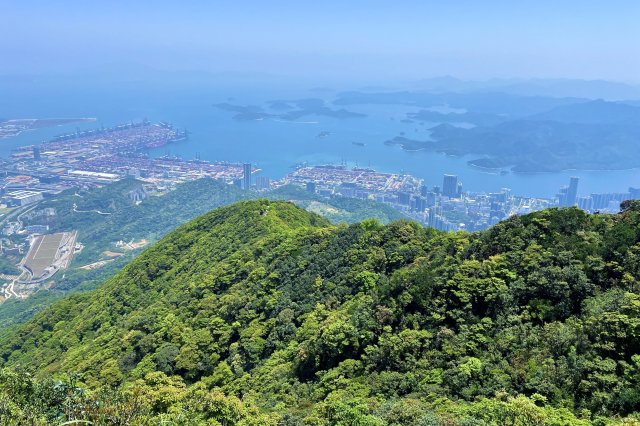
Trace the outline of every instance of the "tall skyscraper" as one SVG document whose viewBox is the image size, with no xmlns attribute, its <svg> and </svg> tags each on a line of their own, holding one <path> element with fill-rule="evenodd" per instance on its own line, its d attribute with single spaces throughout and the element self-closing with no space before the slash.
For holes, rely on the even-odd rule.
<svg viewBox="0 0 640 426">
<path fill-rule="evenodd" d="M 567 198 L 568 206 L 573 206 L 576 204 L 577 198 L 577 191 L 578 187 L 579 179 L 578 177 L 571 177 L 570 182 L 567 193 Z"/>
<path fill-rule="evenodd" d="M 256 189 L 260 191 L 266 191 L 270 190 L 270 181 L 269 177 L 263 176 L 259 176 L 257 177 L 256 178 Z"/>
<path fill-rule="evenodd" d="M 421 196 L 417 197 L 415 197 L 414 204 L 414 208 L 416 212 L 423 213 L 426 209 L 427 205 L 426 198 Z"/>
<path fill-rule="evenodd" d="M 428 215 L 428 226 L 431 227 L 435 228 L 436 226 L 436 219 L 438 211 L 438 206 L 433 206 L 429 208 Z"/>
<path fill-rule="evenodd" d="M 427 192 L 426 201 L 426 206 L 430 208 L 433 206 L 435 206 L 437 198 L 437 194 L 434 192 Z"/>
<path fill-rule="evenodd" d="M 39 161 L 41 158 L 41 148 L 38 146 L 34 146 L 33 149 L 33 159 L 37 161 Z"/>
<path fill-rule="evenodd" d="M 577 197 L 577 190 L 579 181 L 579 177 L 571 177 L 569 185 L 560 189 L 560 191 L 557 196 L 558 200 L 558 204 L 563 207 L 568 207 L 576 205 Z"/>
<path fill-rule="evenodd" d="M 411 204 L 411 195 L 407 192 L 399 192 L 397 193 L 398 199 L 398 203 L 403 205 L 410 206 Z"/>
<path fill-rule="evenodd" d="M 577 200 L 577 204 L 580 209 L 590 212 L 593 210 L 593 201 L 592 197 L 579 197 Z"/>
<path fill-rule="evenodd" d="M 457 183 L 458 178 L 456 175 L 452 175 L 444 174 L 442 193 L 445 196 L 452 198 L 458 198 L 458 181 Z"/>
<path fill-rule="evenodd" d="M 247 163 L 243 164 L 243 189 L 248 190 L 251 188 L 252 178 L 251 180 L 252 174 L 252 166 L 250 163 Z"/>
</svg>

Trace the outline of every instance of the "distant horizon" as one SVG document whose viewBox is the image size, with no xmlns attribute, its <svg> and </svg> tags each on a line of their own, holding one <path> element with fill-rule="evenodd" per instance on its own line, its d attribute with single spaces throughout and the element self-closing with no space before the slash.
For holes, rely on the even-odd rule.
<svg viewBox="0 0 640 426">
<path fill-rule="evenodd" d="M 252 77 L 262 77 L 274 79 L 287 79 L 299 77 L 301 80 L 322 82 L 323 80 L 350 83 L 355 79 L 338 77 L 330 78 L 315 78 L 311 76 L 296 76 L 285 72 L 279 73 L 231 69 L 225 70 L 198 69 L 194 68 L 186 69 L 170 69 L 142 64 L 128 64 L 110 63 L 89 68 L 48 72 L 33 70 L 29 72 L 0 72 L 0 79 L 13 78 L 39 77 L 61 78 L 82 76 L 89 77 L 103 76 L 107 74 L 114 79 L 127 79 L 137 77 L 143 72 L 147 72 L 170 76 L 172 75 L 197 74 L 211 76 Z M 413 78 L 368 78 L 364 76 L 357 80 L 365 82 L 376 82 L 389 84 L 414 83 L 447 79 L 467 83 L 489 84 L 494 83 L 551 82 L 597 82 L 621 84 L 640 88 L 640 77 L 636 80 L 594 77 L 590 78 L 559 76 L 537 76 L 515 75 L 479 77 L 464 77 L 453 72 L 448 73 L 417 76 Z M 122 72 L 122 74 L 113 74 L 114 70 Z M 127 64 L 128 68 L 122 67 Z"/>
<path fill-rule="evenodd" d="M 387 2 L 357 0 L 346 2 L 334 0 L 318 3 L 277 0 L 267 3 L 251 0 L 236 4 L 222 1 L 195 0 L 181 4 L 164 0 L 131 3 L 120 0 L 101 2 L 24 0 L 4 7 L 0 22 L 0 55 L 3 59 L 3 74 L 50 74 L 118 67 L 112 65 L 138 63 L 144 67 L 169 71 L 241 72 L 283 75 L 296 79 L 357 81 L 410 81 L 432 76 L 453 75 L 466 80 L 488 80 L 492 78 L 560 78 L 617 81 L 640 85 L 640 28 L 637 24 L 640 2 L 623 0 L 613 3 L 571 0 L 561 2 L 524 0 L 516 4 L 499 0 L 444 2 L 408 0 L 395 5 Z"/>
<path fill-rule="evenodd" d="M 325 91 L 325 98 L 330 92 L 357 91 L 376 92 L 409 91 L 416 92 L 505 93 L 510 95 L 599 99 L 610 101 L 640 101 L 640 84 L 628 82 L 602 79 L 587 79 L 563 77 L 546 78 L 536 77 L 500 77 L 469 79 L 451 75 L 424 76 L 412 79 L 370 79 L 318 78 L 311 76 L 297 76 L 264 72 L 188 70 L 169 70 L 140 65 L 116 65 L 57 73 L 0 73 L 0 86 L 7 96 L 6 102 L 11 102 L 10 92 L 17 96 L 35 89 L 65 93 L 79 93 L 113 85 L 118 90 L 129 90 L 134 86 L 154 88 L 160 91 L 183 88 L 189 90 L 222 90 L 230 96 L 236 91 L 251 89 L 278 91 L 286 98 L 287 93 L 304 91 L 315 92 Z"/>
</svg>

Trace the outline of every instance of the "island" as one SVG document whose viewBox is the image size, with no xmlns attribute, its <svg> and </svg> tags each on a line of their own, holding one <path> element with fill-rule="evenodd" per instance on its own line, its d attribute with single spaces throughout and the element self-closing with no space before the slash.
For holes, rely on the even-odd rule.
<svg viewBox="0 0 640 426">
<path fill-rule="evenodd" d="M 390 146 L 397 145 L 408 151 L 430 150 L 456 156 L 475 155 L 479 157 L 467 162 L 471 166 L 494 169 L 510 169 L 515 172 L 556 172 L 566 170 L 622 170 L 640 167 L 640 108 L 632 105 L 601 101 L 593 101 L 560 106 L 543 113 L 517 119 L 506 119 L 496 124 L 464 128 L 445 122 L 429 129 L 430 133 L 428 140 L 418 140 L 406 138 L 402 134 L 383 143 Z"/>
<path fill-rule="evenodd" d="M 289 121 L 295 121 L 305 117 L 314 115 L 342 119 L 357 118 L 366 117 L 366 114 L 350 111 L 343 108 L 338 109 L 330 108 L 324 100 L 315 98 L 310 98 L 291 101 L 276 100 L 267 102 L 265 107 L 253 105 L 236 105 L 225 102 L 212 105 L 219 109 L 235 113 L 232 118 L 239 121 L 251 121 L 267 119 L 275 119 Z"/>
</svg>

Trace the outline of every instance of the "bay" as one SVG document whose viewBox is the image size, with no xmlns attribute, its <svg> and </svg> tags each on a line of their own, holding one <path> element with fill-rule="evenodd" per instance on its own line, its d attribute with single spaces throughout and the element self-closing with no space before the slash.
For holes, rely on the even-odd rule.
<svg viewBox="0 0 640 426">
<path fill-rule="evenodd" d="M 351 105 L 347 110 L 366 114 L 365 118 L 335 118 L 311 115 L 292 121 L 268 118 L 263 120 L 245 121 L 233 120 L 233 113 L 214 107 L 216 103 L 227 102 L 239 105 L 263 105 L 267 101 L 278 99 L 291 100 L 306 98 L 322 98 L 329 102 L 335 98 L 336 92 L 256 85 L 225 85 L 216 83 L 168 84 L 142 82 L 122 84 L 92 84 L 80 82 L 52 85 L 45 82 L 1 86 L 0 118 L 43 118 L 96 117 L 98 122 L 73 124 L 25 132 L 16 137 L 0 140 L 0 156 L 7 158 L 16 146 L 39 143 L 61 133 L 148 119 L 152 121 L 167 121 L 190 132 L 189 139 L 150 152 L 151 156 L 177 155 L 187 159 L 197 157 L 212 161 L 250 162 L 262 168 L 262 174 L 273 179 L 281 178 L 292 170 L 292 166 L 302 163 L 315 164 L 342 163 L 352 166 L 370 167 L 383 172 L 407 173 L 423 178 L 428 186 L 441 185 L 443 173 L 457 174 L 466 191 L 491 192 L 509 187 L 516 195 L 551 197 L 574 176 L 580 177 L 579 193 L 627 192 L 628 187 L 640 187 L 640 169 L 613 171 L 565 171 L 556 173 L 502 174 L 469 166 L 466 161 L 479 156 L 453 157 L 426 151 L 408 152 L 397 146 L 384 146 L 384 141 L 399 135 L 422 140 L 428 138 L 429 128 L 437 123 L 402 122 L 407 113 L 418 109 L 394 105 Z M 319 137 L 320 132 L 328 132 L 327 137 Z"/>
</svg>

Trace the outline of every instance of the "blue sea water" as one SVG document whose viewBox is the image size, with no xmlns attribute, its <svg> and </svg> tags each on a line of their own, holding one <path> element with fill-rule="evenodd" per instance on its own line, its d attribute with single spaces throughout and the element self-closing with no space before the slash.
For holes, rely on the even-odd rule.
<svg viewBox="0 0 640 426">
<path fill-rule="evenodd" d="M 27 132 L 12 138 L 0 140 L 0 157 L 8 157 L 14 147 L 41 142 L 61 133 L 146 119 L 153 121 L 167 121 L 190 131 L 190 139 L 150 152 L 155 156 L 169 154 L 191 159 L 197 155 L 203 160 L 252 162 L 263 170 L 262 174 L 274 179 L 284 176 L 297 163 L 321 164 L 345 162 L 349 165 L 368 166 L 384 172 L 405 172 L 424 178 L 428 186 L 441 185 L 444 173 L 457 174 L 468 191 L 496 191 L 504 187 L 511 188 L 514 194 L 532 196 L 551 197 L 573 176 L 580 177 L 579 193 L 624 192 L 631 186 L 640 187 L 640 170 L 606 171 L 568 171 L 556 173 L 521 174 L 509 173 L 505 175 L 468 166 L 466 161 L 474 157 L 451 157 L 431 152 L 407 152 L 396 146 L 386 146 L 383 142 L 403 133 L 408 138 L 427 139 L 429 124 L 400 122 L 414 108 L 391 105 L 357 105 L 347 107 L 351 111 L 365 113 L 367 117 L 341 119 L 318 116 L 306 116 L 294 122 L 271 119 L 251 121 L 232 120 L 233 113 L 215 108 L 213 104 L 225 102 L 241 105 L 262 105 L 267 101 L 277 99 L 323 98 L 330 101 L 337 95 L 329 91 L 320 92 L 303 89 L 293 89 L 192 84 L 176 86 L 159 84 L 93 85 L 68 83 L 59 86 L 36 83 L 1 87 L 0 118 L 96 117 L 98 122 L 67 125 Z M 330 132 L 328 137 L 319 138 L 319 132 Z"/>
</svg>

